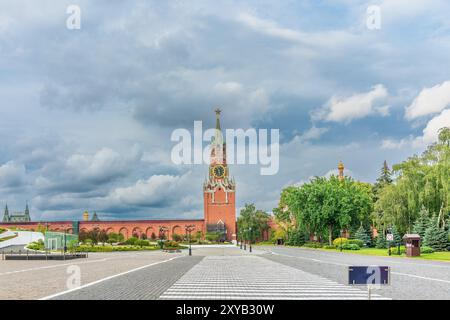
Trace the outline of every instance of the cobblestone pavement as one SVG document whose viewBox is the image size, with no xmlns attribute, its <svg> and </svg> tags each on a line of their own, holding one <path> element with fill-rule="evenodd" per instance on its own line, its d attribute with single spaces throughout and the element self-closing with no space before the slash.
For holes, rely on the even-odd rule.
<svg viewBox="0 0 450 320">
<path fill-rule="evenodd" d="M 1 249 L 0 248 L 0 252 L 1 254 L 6 253 L 26 252 L 25 246 L 23 245 L 10 245 L 12 246 L 5 247 Z"/>
<path fill-rule="evenodd" d="M 98 280 L 157 262 L 167 260 L 174 257 L 187 255 L 184 253 L 178 254 L 147 251 L 141 251 L 138 252 L 91 253 L 87 259 L 79 259 L 67 261 L 28 261 L 0 260 L 0 299 L 39 299 L 68 289 L 67 282 L 70 275 L 68 267 L 78 266 L 80 271 L 81 279 L 81 286 Z"/>
<path fill-rule="evenodd" d="M 198 264 L 191 269 L 166 291 L 162 295 L 159 299 L 211 299 L 215 300 L 246 299 L 264 300 L 271 299 L 298 299 L 343 300 L 347 299 L 360 300 L 368 298 L 367 292 L 354 287 L 346 286 L 319 276 L 256 256 L 246 255 L 242 256 L 207 256 Z M 379 295 L 372 295 L 372 299 L 385 299 Z"/>
<path fill-rule="evenodd" d="M 90 286 L 52 298 L 58 300 L 155 300 L 168 288 L 196 264 L 204 258 L 197 256 L 187 257 L 179 257 L 171 261 L 159 264 L 133 272 Z"/>
<path fill-rule="evenodd" d="M 298 248 L 280 247 L 259 247 L 260 250 L 264 250 L 274 253 L 262 255 L 264 258 L 320 276 L 324 277 L 342 284 L 346 284 L 348 280 L 348 267 L 358 265 L 370 265 L 389 266 L 391 269 L 391 284 L 380 288 L 374 291 L 382 295 L 394 299 L 450 299 L 450 263 L 407 258 L 391 257 L 382 257 L 359 255 L 358 254 Z"/>
<path fill-rule="evenodd" d="M 193 247 L 193 257 L 187 256 L 187 251 L 175 254 L 159 252 L 141 252 L 103 253 L 91 254 L 88 259 L 65 261 L 0 261 L 0 299 L 37 299 L 46 297 L 58 299 L 235 299 L 367 299 L 367 293 L 364 288 L 346 286 L 348 265 L 387 265 L 391 267 L 392 284 L 374 292 L 373 298 L 414 299 L 450 299 L 450 263 L 425 261 L 415 259 L 378 257 L 281 247 L 255 247 L 252 254 L 233 246 Z M 68 267 L 79 266 L 81 274 L 81 288 L 67 293 Z"/>
</svg>

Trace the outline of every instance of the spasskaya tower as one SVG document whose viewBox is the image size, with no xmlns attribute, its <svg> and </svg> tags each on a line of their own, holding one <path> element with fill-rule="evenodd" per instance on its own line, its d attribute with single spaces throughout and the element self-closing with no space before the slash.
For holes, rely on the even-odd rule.
<svg viewBox="0 0 450 320">
<path fill-rule="evenodd" d="M 226 160 L 226 144 L 224 141 L 220 123 L 220 109 L 216 109 L 216 126 L 215 135 L 212 140 L 210 147 L 210 161 L 208 177 L 204 183 L 203 187 L 204 195 L 204 217 L 206 226 L 206 232 L 218 232 L 221 236 L 222 240 L 232 241 L 236 240 L 236 234 L 235 185 L 234 179 L 229 176 L 229 171 Z"/>
</svg>

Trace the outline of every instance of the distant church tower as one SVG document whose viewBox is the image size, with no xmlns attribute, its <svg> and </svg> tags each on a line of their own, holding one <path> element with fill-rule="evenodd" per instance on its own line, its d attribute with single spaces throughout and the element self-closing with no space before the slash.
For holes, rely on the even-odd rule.
<svg viewBox="0 0 450 320">
<path fill-rule="evenodd" d="M 4 213 L 3 222 L 9 222 L 10 220 L 8 207 L 7 203 L 5 209 Z"/>
<path fill-rule="evenodd" d="M 343 181 L 345 179 L 344 174 L 344 169 L 345 169 L 344 165 L 342 161 L 340 161 L 338 165 L 338 169 L 339 173 L 338 177 L 340 181 Z"/>
<path fill-rule="evenodd" d="M 211 153 L 210 158 L 209 174 L 203 186 L 204 196 L 204 216 L 206 227 L 206 232 L 223 232 L 223 240 L 231 241 L 236 239 L 235 184 L 234 179 L 229 177 L 229 172 L 226 160 L 226 147 L 220 125 L 220 118 L 221 110 L 216 108 L 216 131 L 210 146 Z"/>
<path fill-rule="evenodd" d="M 14 213 L 10 214 L 9 211 L 7 203 L 6 205 L 2 222 L 5 223 L 14 223 L 31 222 L 31 218 L 28 203 L 26 205 L 25 211 L 22 215 L 22 213 Z"/>
</svg>

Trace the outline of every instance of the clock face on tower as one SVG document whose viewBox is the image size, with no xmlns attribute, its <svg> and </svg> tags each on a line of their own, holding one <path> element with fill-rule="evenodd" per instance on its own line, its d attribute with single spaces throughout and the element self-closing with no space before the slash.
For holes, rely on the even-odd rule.
<svg viewBox="0 0 450 320">
<path fill-rule="evenodd" d="M 217 165 L 213 167 L 212 172 L 215 178 L 219 178 L 220 179 L 224 177 L 225 175 L 225 167 L 222 165 Z"/>
</svg>

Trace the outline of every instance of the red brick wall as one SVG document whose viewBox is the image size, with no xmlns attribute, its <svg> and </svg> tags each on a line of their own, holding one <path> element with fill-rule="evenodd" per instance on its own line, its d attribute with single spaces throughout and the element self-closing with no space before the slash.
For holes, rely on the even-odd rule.
<svg viewBox="0 0 450 320">
<path fill-rule="evenodd" d="M 139 236 L 143 233 L 146 233 L 147 237 L 151 237 L 153 231 L 158 238 L 160 226 L 168 229 L 165 233 L 167 239 L 172 239 L 173 232 L 181 235 L 185 234 L 185 227 L 189 225 L 194 225 L 195 229 L 192 232 L 193 236 L 198 231 L 204 231 L 204 220 L 137 220 L 133 221 L 106 221 L 92 222 L 81 221 L 79 227 L 81 231 L 89 231 L 97 228 L 100 230 L 104 230 L 109 233 L 111 232 L 124 234 L 126 239 L 130 238 L 136 232 Z M 53 222 L 34 222 L 14 224 L 0 223 L 0 227 L 7 228 L 14 227 L 32 231 L 36 231 L 40 223 L 43 226 L 48 225 L 49 231 L 58 231 L 62 232 L 66 231 L 72 233 L 72 221 L 60 222 L 55 221 Z"/>
</svg>

